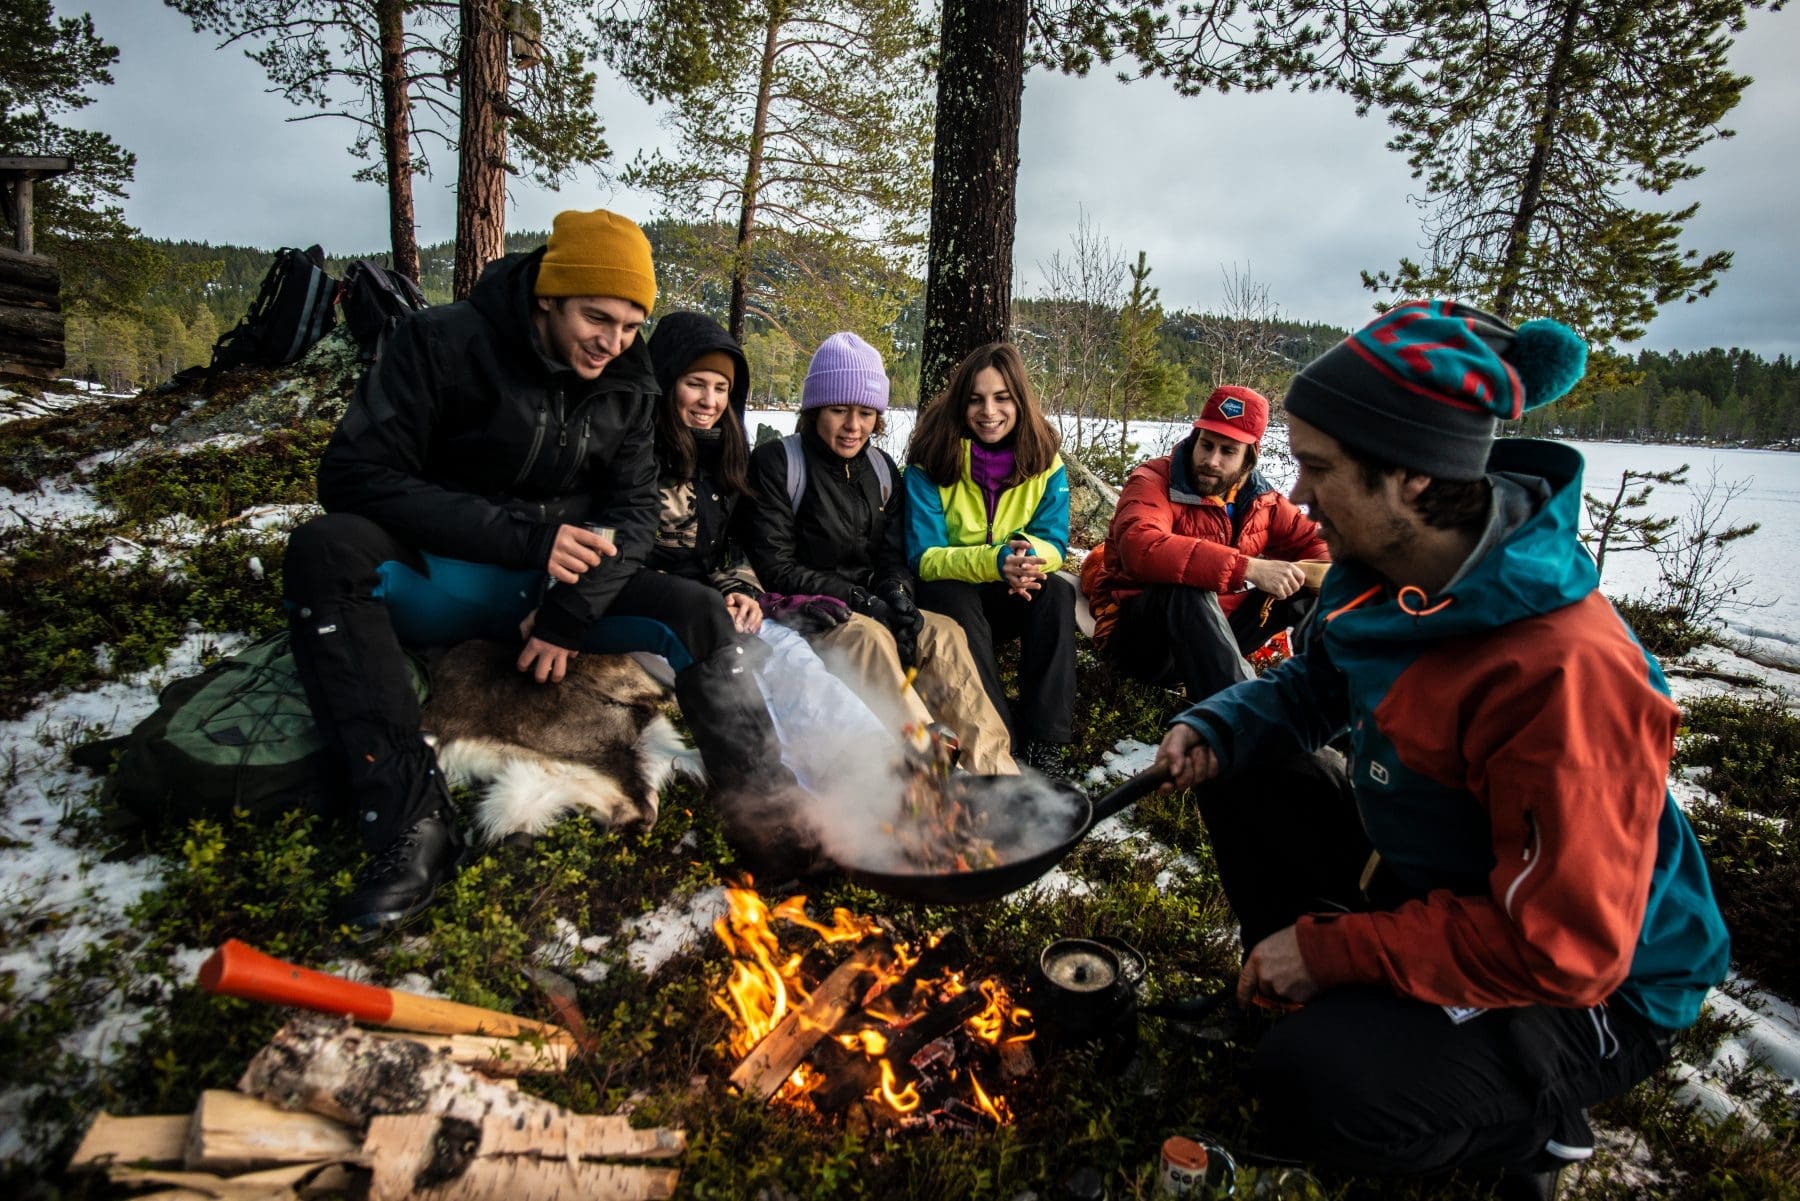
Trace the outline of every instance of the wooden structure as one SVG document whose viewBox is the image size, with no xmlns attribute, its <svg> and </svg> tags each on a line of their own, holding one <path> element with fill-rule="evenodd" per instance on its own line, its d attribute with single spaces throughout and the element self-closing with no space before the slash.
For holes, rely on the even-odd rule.
<svg viewBox="0 0 1800 1201">
<path fill-rule="evenodd" d="M 13 248 L 0 247 L 0 373 L 51 378 L 64 367 L 64 321 L 60 301 L 60 278 L 53 260 L 33 254 L 33 182 L 65 174 L 73 168 L 73 159 L 61 156 L 0 156 L 0 200 L 14 229 Z"/>
</svg>

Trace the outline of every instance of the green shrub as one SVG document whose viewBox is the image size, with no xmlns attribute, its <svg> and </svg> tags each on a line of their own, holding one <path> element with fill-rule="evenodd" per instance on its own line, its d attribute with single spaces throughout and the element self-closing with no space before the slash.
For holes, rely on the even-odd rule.
<svg viewBox="0 0 1800 1201">
<path fill-rule="evenodd" d="M 1680 607 L 1657 605 L 1640 599 L 1626 598 L 1613 601 L 1614 606 L 1645 648 L 1658 657 L 1672 659 L 1686 654 L 1711 640 L 1708 631 L 1687 622 Z"/>
<path fill-rule="evenodd" d="M 213 526 L 257 505 L 309 503 L 315 499 L 318 461 L 333 428 L 330 423 L 312 420 L 294 429 L 277 430 L 253 443 L 230 446 L 206 445 L 175 452 L 142 455 L 118 464 L 105 464 L 95 469 L 92 479 L 96 495 L 129 521 L 146 522 L 178 513 Z"/>
<path fill-rule="evenodd" d="M 1800 722 L 1780 695 L 1750 696 L 1721 695 L 1688 701 L 1676 759 L 1678 768 L 1700 768 L 1700 779 L 1717 799 L 1691 808 L 1689 816 L 1706 853 L 1715 892 L 1732 934 L 1734 958 L 1744 971 L 1787 996 L 1800 996 L 1800 965 L 1792 951 L 1800 942 L 1800 849 L 1791 823 L 1800 816 Z"/>
</svg>

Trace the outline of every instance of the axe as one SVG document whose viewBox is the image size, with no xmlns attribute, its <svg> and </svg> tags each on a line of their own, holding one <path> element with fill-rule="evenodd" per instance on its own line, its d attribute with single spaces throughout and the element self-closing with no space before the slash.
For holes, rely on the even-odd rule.
<svg viewBox="0 0 1800 1201">
<path fill-rule="evenodd" d="M 357 982 L 290 964 L 233 938 L 220 945 L 199 969 L 198 984 L 211 993 L 344 1015 L 366 1023 L 410 1031 L 441 1034 L 476 1034 L 505 1037 L 540 1036 L 548 1040 L 573 1044 L 572 1034 L 559 1025 L 522 1018 L 500 1011 Z"/>
</svg>

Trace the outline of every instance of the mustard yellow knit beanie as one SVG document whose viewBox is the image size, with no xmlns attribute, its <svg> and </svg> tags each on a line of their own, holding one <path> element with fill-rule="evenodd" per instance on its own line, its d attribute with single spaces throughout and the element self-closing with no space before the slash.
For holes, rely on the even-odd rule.
<svg viewBox="0 0 1800 1201">
<path fill-rule="evenodd" d="M 534 291 L 539 297 L 610 296 L 633 302 L 649 313 L 653 309 L 657 290 L 650 244 L 640 228 L 628 218 L 606 210 L 568 211 L 557 214 L 539 270 Z"/>
</svg>

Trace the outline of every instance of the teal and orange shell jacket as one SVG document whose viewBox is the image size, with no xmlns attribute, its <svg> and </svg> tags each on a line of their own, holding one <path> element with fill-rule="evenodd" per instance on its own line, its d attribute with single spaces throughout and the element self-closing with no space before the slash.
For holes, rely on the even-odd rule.
<svg viewBox="0 0 1800 1201">
<path fill-rule="evenodd" d="M 1334 564 L 1297 655 L 1258 679 L 1230 688 L 1181 714 L 1231 768 L 1268 734 L 1287 729 L 1314 750 L 1348 729 L 1351 779 L 1364 826 L 1383 861 L 1420 897 L 1389 912 L 1309 915 L 1296 928 L 1306 966 L 1321 986 L 1376 984 L 1421 1001 L 1448 1006 L 1594 1006 L 1615 997 L 1662 1027 L 1687 1027 L 1728 967 L 1729 943 L 1694 833 L 1666 787 L 1678 716 L 1659 667 L 1600 593 L 1594 562 L 1578 541 L 1582 460 L 1572 448 L 1551 442 L 1504 440 L 1488 462 L 1497 498 L 1486 535 L 1457 576 L 1436 596 L 1392 585 L 1359 563 Z"/>
</svg>

